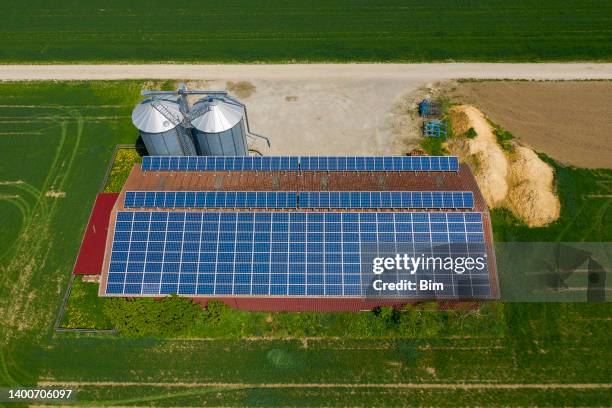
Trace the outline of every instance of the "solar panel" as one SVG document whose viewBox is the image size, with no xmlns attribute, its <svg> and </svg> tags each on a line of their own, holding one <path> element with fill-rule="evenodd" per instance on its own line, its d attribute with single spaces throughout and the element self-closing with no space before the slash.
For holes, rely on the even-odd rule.
<svg viewBox="0 0 612 408">
<path fill-rule="evenodd" d="M 371 191 L 369 192 L 299 192 L 299 208 L 306 208 L 409 208 L 448 209 L 454 208 L 461 209 L 473 209 L 473 192 L 461 192 L 401 191 Z"/>
<path fill-rule="evenodd" d="M 215 191 L 211 192 L 157 191 L 127 191 L 124 200 L 124 208 L 166 208 L 170 209 L 181 208 L 347 208 L 386 208 L 467 209 L 473 208 L 473 192 L 430 192 L 424 191 L 402 192 L 395 191 L 343 192 L 249 192 L 240 191 L 226 192 Z"/>
<path fill-rule="evenodd" d="M 196 296 L 343 296 L 354 297 L 367 295 L 362 279 L 362 271 L 367 272 L 364 255 L 367 248 L 380 248 L 384 245 L 414 248 L 437 247 L 449 252 L 454 245 L 469 254 L 474 245 L 484 248 L 484 237 L 481 213 L 428 213 L 284 212 L 144 212 L 117 212 L 107 284 L 104 291 L 108 295 L 145 295 L 156 296 L 173 293 Z M 439 297 L 491 297 L 488 269 L 456 275 L 435 268 L 429 275 L 433 280 L 448 283 L 443 291 L 434 293 Z M 431 295 L 431 290 L 416 291 L 415 297 Z"/>
<path fill-rule="evenodd" d="M 144 156 L 141 167 L 142 171 L 295 171 L 299 170 L 306 171 L 458 171 L 459 167 L 458 157 L 453 156 L 381 156 L 377 157 L 347 156 L 306 156 L 300 157 L 288 156 L 151 156 Z"/>
<path fill-rule="evenodd" d="M 141 169 L 144 171 L 287 171 L 292 170 L 297 171 L 299 167 L 298 157 L 280 156 L 268 156 L 264 157 L 256 156 L 144 156 L 142 162 Z"/>
<path fill-rule="evenodd" d="M 214 191 L 156 191 L 127 191 L 124 200 L 124 208 L 163 208 L 167 209 L 184 208 L 297 208 L 297 192 L 292 192 Z"/>
<path fill-rule="evenodd" d="M 299 162 L 300 170 L 305 171 L 459 171 L 459 166 L 458 158 L 455 156 L 393 156 L 363 157 L 359 156 L 353 157 L 304 156 L 299 158 Z"/>
</svg>

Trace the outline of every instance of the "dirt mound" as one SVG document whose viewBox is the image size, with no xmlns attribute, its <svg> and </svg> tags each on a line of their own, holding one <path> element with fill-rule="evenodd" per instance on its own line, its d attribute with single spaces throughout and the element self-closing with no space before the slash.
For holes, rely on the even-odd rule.
<svg viewBox="0 0 612 408">
<path fill-rule="evenodd" d="M 490 208 L 502 207 L 508 191 L 508 185 L 506 179 L 508 171 L 508 162 L 503 152 L 495 140 L 491 127 L 482 113 L 472 106 L 461 105 L 452 108 L 450 113 L 453 130 L 457 129 L 457 134 L 465 133 L 470 128 L 474 128 L 477 134 L 474 139 L 454 138 L 449 142 L 449 150 L 463 158 L 472 168 L 481 191 Z"/>
<path fill-rule="evenodd" d="M 506 207 L 514 213 L 518 217 L 524 221 L 528 226 L 533 227 L 543 226 L 555 221 L 559 217 L 560 211 L 560 203 L 558 199 L 552 191 L 542 188 L 535 183 L 527 181 L 512 187 L 508 193 Z"/>
<path fill-rule="evenodd" d="M 531 181 L 543 187 L 551 189 L 553 185 L 554 175 L 552 168 L 540 159 L 533 150 L 525 146 L 515 145 L 512 153 L 510 156 L 510 166 L 508 176 L 508 183 L 516 185 L 526 181 Z M 537 175 L 537 177 L 532 176 Z"/>
<path fill-rule="evenodd" d="M 461 135 L 468 131 L 470 127 L 470 120 L 467 114 L 463 111 L 455 108 L 451 108 L 449 112 L 453 134 L 457 135 Z"/>
<path fill-rule="evenodd" d="M 515 145 L 512 153 L 509 158 L 510 162 L 508 178 L 510 189 L 507 199 L 507 207 L 530 226 L 540 226 L 548 224 L 556 220 L 560 213 L 560 203 L 554 192 L 554 174 L 552 168 L 540 159 L 534 151 L 524 146 Z"/>
<path fill-rule="evenodd" d="M 554 192 L 554 174 L 552 168 L 540 159 L 534 151 L 525 146 L 515 145 L 512 153 L 506 155 L 497 142 L 490 124 L 482 112 L 470 105 L 462 105 L 451 108 L 450 119 L 454 134 L 461 135 L 472 127 L 478 135 L 474 138 L 453 138 L 449 143 L 449 150 L 458 155 L 472 167 L 478 184 L 490 208 L 506 207 L 531 227 L 541 226 L 551 223 L 559 217 L 560 203 Z"/>
</svg>

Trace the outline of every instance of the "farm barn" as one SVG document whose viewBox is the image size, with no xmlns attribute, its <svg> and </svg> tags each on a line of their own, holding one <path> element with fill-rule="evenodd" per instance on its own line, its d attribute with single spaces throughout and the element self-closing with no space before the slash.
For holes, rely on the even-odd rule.
<svg viewBox="0 0 612 408">
<path fill-rule="evenodd" d="M 499 296 L 492 244 L 490 219 L 484 200 L 468 167 L 458 163 L 457 157 L 209 157 L 181 156 L 177 157 L 144 157 L 143 164 L 135 166 L 109 214 L 109 225 L 101 271 L 99 295 L 103 296 L 156 297 L 176 293 L 204 304 L 210 299 L 219 299 L 231 306 L 247 310 L 328 311 L 371 309 L 383 305 L 398 305 L 429 299 L 449 302 L 492 299 Z M 488 262 L 485 275 L 453 277 L 445 292 L 423 291 L 413 296 L 381 299 L 368 296 L 363 276 L 365 266 L 362 251 L 369 242 L 418 243 L 442 245 L 480 243 L 487 250 Z M 433 273 L 434 280 L 445 280 L 444 275 Z"/>
</svg>

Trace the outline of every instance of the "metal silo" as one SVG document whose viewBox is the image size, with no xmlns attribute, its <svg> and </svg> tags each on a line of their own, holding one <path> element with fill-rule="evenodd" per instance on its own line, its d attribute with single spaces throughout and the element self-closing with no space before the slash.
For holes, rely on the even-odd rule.
<svg viewBox="0 0 612 408">
<path fill-rule="evenodd" d="M 176 156 L 189 155 L 196 155 L 196 150 L 190 132 L 182 125 L 185 117 L 177 100 L 168 98 L 154 98 L 145 100 L 135 107 L 132 113 L 132 119 L 133 123 L 139 130 L 146 147 L 149 155 L 158 155 L 163 156 L 172 155 Z"/>
<path fill-rule="evenodd" d="M 249 154 L 248 150 L 247 137 L 248 125 L 244 123 L 246 115 L 244 105 L 224 96 L 208 96 L 195 103 L 189 115 L 194 138 L 197 143 L 200 155 L 231 156 L 244 156 Z"/>
</svg>

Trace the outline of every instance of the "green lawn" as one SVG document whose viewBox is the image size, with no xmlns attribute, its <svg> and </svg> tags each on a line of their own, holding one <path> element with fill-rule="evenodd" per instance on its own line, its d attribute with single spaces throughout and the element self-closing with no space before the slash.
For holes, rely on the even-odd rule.
<svg viewBox="0 0 612 408">
<path fill-rule="evenodd" d="M 70 296 L 61 322 L 59 327 L 73 329 L 100 329 L 105 330 L 114 328 L 111 322 L 104 312 L 104 303 L 106 299 L 98 297 L 98 289 L 99 285 L 96 283 L 82 281 L 81 277 L 77 275 L 71 288 Z"/>
<path fill-rule="evenodd" d="M 367 401 L 373 406 L 403 407 L 408 406 L 448 407 L 469 406 L 505 407 L 512 406 L 531 406 L 552 407 L 567 406 L 568 399 L 582 406 L 595 406 L 606 400 L 610 390 L 590 390 L 566 392 L 557 390 L 477 390 L 436 389 L 360 388 L 348 389 L 336 387 L 317 389 L 302 389 L 298 388 L 280 389 L 263 389 L 244 386 L 231 389 L 216 387 L 175 387 L 171 388 L 151 387 L 135 387 L 131 386 L 113 390 L 113 394 L 91 387 L 85 387 L 79 395 L 89 400 L 111 401 L 117 405 L 133 404 L 159 406 L 165 404 L 169 406 L 277 406 L 316 407 L 321 406 L 321 401 L 325 401 L 325 406 L 361 406 L 360 401 Z"/>
<path fill-rule="evenodd" d="M 33 385 L 40 381 L 55 382 L 75 381 L 86 382 L 77 392 L 78 405 L 127 405 L 178 406 L 185 405 L 246 406 L 405 406 L 408 400 L 413 405 L 472 406 L 607 406 L 610 400 L 610 389 L 548 388 L 540 384 L 609 383 L 612 373 L 609 334 L 612 329 L 611 304 L 506 304 L 503 308 L 503 328 L 493 337 L 458 336 L 417 339 L 412 338 L 358 339 L 347 336 L 321 339 L 267 340 L 230 338 L 220 340 L 129 338 L 116 334 L 53 333 L 52 326 L 74 262 L 95 194 L 99 187 L 116 143 L 134 143 L 137 135 L 128 119 L 142 84 L 135 82 L 89 82 L 85 83 L 47 82 L 43 83 L 0 83 L 0 214 L 2 225 L 0 232 L 0 386 Z M 587 235 L 576 215 L 602 213 L 601 220 L 609 220 L 608 207 L 587 208 L 580 185 L 593 186 L 610 173 L 567 169 L 568 173 L 584 181 L 561 197 L 571 204 L 556 231 L 573 228 L 578 237 Z M 282 387 L 290 383 L 370 384 L 451 384 L 445 389 L 416 388 L 396 389 L 379 386 L 367 389 Z M 537 384 L 533 389 L 480 388 L 464 390 L 451 388 L 455 383 L 486 384 Z M 171 388 L 149 384 L 112 387 L 103 381 L 147 383 L 199 383 L 190 387 Z M 610 240 L 609 229 L 598 226 L 602 238 Z M 503 228 L 509 233 L 519 234 L 521 226 Z M 271 388 L 251 387 L 247 384 L 271 384 Z M 246 383 L 233 388 L 227 384 Z M 588 180 L 594 174 L 601 179 Z"/>
<path fill-rule="evenodd" d="M 397 61 L 533 61 L 612 60 L 612 3 L 603 1 L 549 0 L 537 2 L 522 0 L 511 2 L 499 0 L 458 2 L 450 0 L 414 1 L 386 0 L 377 2 L 336 0 L 298 1 L 187 1 L 175 3 L 156 0 L 142 1 L 93 0 L 80 2 L 65 0 L 51 2 L 4 0 L 0 5 L 3 20 L 0 29 L 0 62 L 29 62 L 180 61 L 236 62 Z"/>
</svg>

